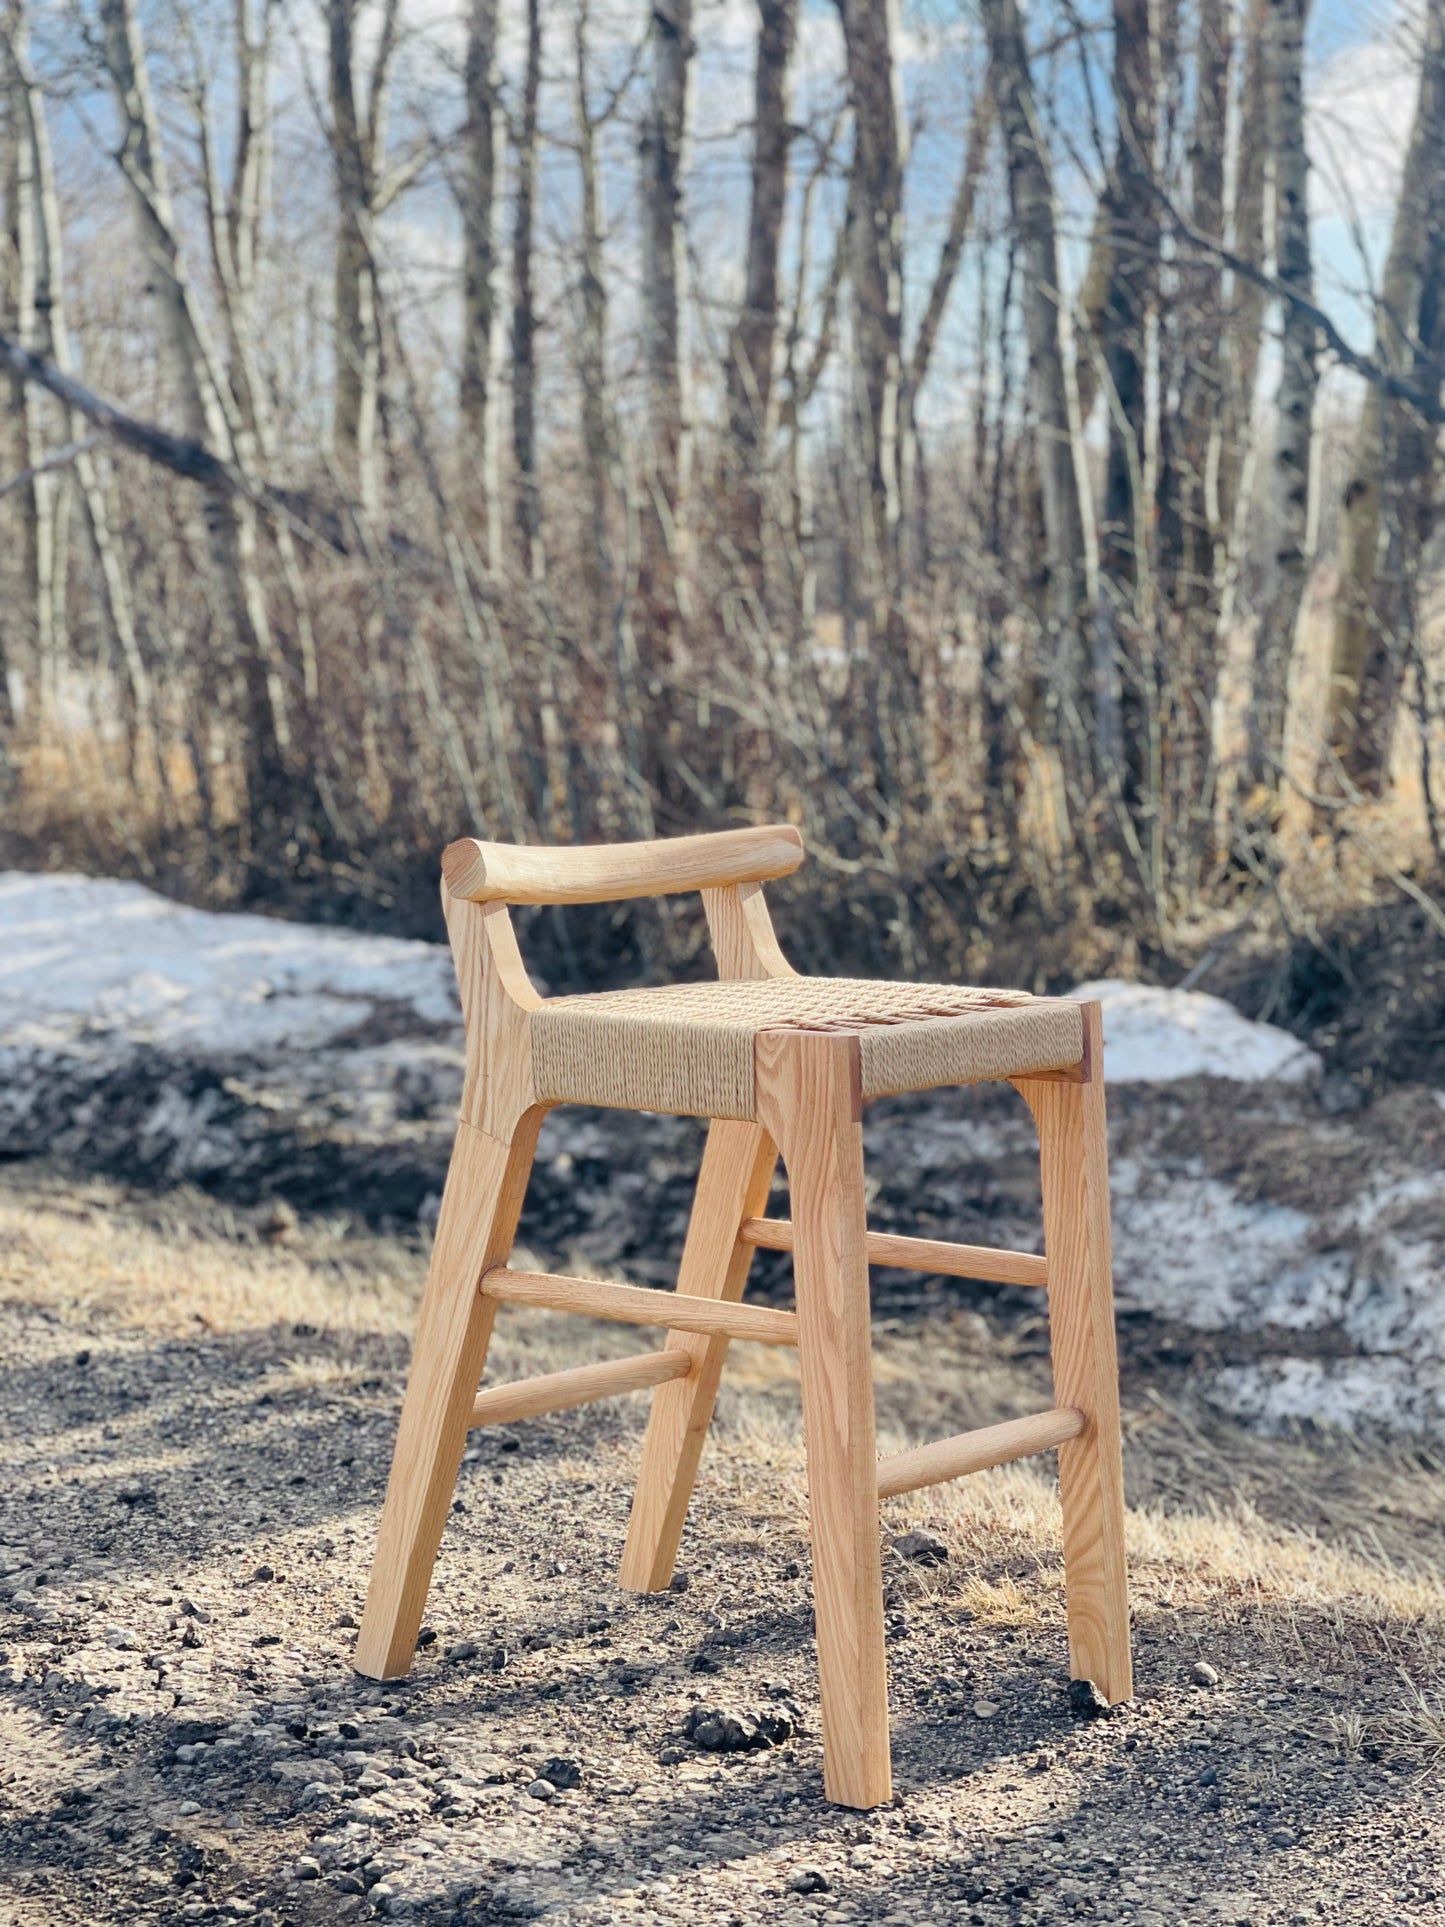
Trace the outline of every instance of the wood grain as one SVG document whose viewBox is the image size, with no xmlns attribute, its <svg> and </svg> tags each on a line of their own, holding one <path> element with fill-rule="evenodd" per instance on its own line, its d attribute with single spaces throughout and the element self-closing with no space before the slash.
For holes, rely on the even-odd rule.
<svg viewBox="0 0 1445 1927">
<path fill-rule="evenodd" d="M 794 1261 L 814 1578 L 815 1609 L 827 1798 L 865 1809 L 891 1799 L 891 1789 L 861 1125 L 861 1072 L 857 1039 L 846 1035 L 765 1030 L 756 1039 L 758 1116 L 782 1151 L 793 1201 Z"/>
<path fill-rule="evenodd" d="M 885 1457 L 878 1464 L 878 1497 L 885 1498 L 941 1483 L 1051 1449 L 1079 1436 L 1086 1425 L 1082 1412 L 1071 1409 L 1058 1409 L 982 1428 Z"/>
<path fill-rule="evenodd" d="M 494 844 L 467 837 L 447 846 L 441 863 L 447 888 L 453 897 L 479 902 L 499 901 L 522 904 L 582 904 L 713 888 L 784 876 L 796 870 L 804 859 L 803 841 L 794 826 L 783 824 L 644 842 L 559 848 Z"/>
<path fill-rule="evenodd" d="M 611 1396 L 655 1387 L 665 1382 L 686 1377 L 693 1363 L 689 1355 L 679 1349 L 665 1349 L 567 1370 L 486 1389 L 474 1398 L 469 1424 L 474 1428 L 491 1424 L 515 1422 L 557 1410 L 568 1409 Z"/>
<path fill-rule="evenodd" d="M 662 1590 L 670 1584 L 727 1353 L 729 1339 L 670 1331 L 665 1343 L 687 1347 L 696 1364 L 688 1380 L 659 1388 L 653 1401 L 620 1573 L 621 1585 L 634 1591 Z M 777 1157 L 774 1143 L 754 1121 L 713 1120 L 710 1126 L 678 1279 L 678 1293 L 736 1303 L 743 1297 L 753 1249 L 739 1239 L 738 1226 L 766 1206 Z M 754 981 L 793 973 L 778 944 L 760 883 L 750 880 L 739 885 L 704 889 L 703 900 L 721 979 Z"/>
<path fill-rule="evenodd" d="M 866 1239 L 867 1260 L 871 1264 L 1020 1286 L 1047 1287 L 1047 1260 L 1039 1255 L 869 1232 Z M 794 1231 L 790 1221 L 755 1217 L 743 1223 L 740 1234 L 745 1242 L 761 1248 L 791 1252 L 794 1246 Z"/>
<path fill-rule="evenodd" d="M 1101 1006 L 1083 1004 L 1088 1081 L 1075 1084 L 1028 1079 L 1017 1082 L 1033 1113 L 1039 1133 L 1055 1394 L 1057 1406 L 1078 1408 L 1087 1420 L 1082 1434 L 1060 1447 L 1059 1462 L 1070 1661 L 1073 1677 L 1091 1679 L 1111 1704 L 1131 1697 L 1133 1688 L 1124 1526 L 1124 1498 L 1112 1283 Z"/>
<path fill-rule="evenodd" d="M 632 1324 L 661 1326 L 674 1331 L 749 1340 L 779 1346 L 797 1346 L 797 1317 L 788 1312 L 724 1302 L 719 1299 L 561 1275 L 499 1268 L 484 1275 L 480 1290 L 490 1298 Z"/>
<path fill-rule="evenodd" d="M 459 1126 L 442 1201 L 364 1611 L 353 1663 L 358 1672 L 381 1679 L 403 1676 L 410 1667 L 437 1552 L 450 1506 L 495 1315 L 495 1304 L 476 1289 L 483 1273 L 509 1255 L 544 1112 L 537 1106 L 519 1118 L 508 1142 L 464 1124 Z"/>
</svg>

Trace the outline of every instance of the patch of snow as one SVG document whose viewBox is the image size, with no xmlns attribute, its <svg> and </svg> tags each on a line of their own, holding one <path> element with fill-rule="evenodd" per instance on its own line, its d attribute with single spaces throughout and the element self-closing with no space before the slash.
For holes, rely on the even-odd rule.
<svg viewBox="0 0 1445 1927">
<path fill-rule="evenodd" d="M 1071 993 L 1075 998 L 1102 1003 L 1106 1075 L 1113 1082 L 1162 1082 L 1200 1074 L 1241 1081 L 1307 1082 L 1321 1074 L 1321 1059 L 1284 1029 L 1248 1019 L 1222 999 L 1207 994 L 1107 979 L 1082 984 Z"/>
<path fill-rule="evenodd" d="M 1445 1431 L 1445 1397 L 1439 1379 L 1421 1378 L 1403 1358 L 1306 1359 L 1289 1357 L 1221 1368 L 1210 1381 L 1210 1402 L 1262 1431 L 1280 1433 L 1302 1422 L 1348 1431 L 1364 1424 L 1435 1437 Z"/>
<path fill-rule="evenodd" d="M 381 1003 L 405 1005 L 422 1025 L 460 1026 L 460 1010 L 449 952 L 443 946 L 294 923 L 254 915 L 210 913 L 177 905 L 138 884 L 68 875 L 0 875 L 0 1040 L 43 1046 L 111 1035 L 201 1057 L 221 1053 L 258 1057 L 326 1045 L 364 1022 Z"/>
</svg>

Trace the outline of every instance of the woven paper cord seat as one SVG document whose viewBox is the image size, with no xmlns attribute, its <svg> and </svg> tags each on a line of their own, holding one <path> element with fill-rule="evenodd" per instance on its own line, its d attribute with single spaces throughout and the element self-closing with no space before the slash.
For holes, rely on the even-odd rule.
<svg viewBox="0 0 1445 1927">
<path fill-rule="evenodd" d="M 371 1678 L 396 1678 L 411 1666 L 438 1547 L 448 1523 L 468 1432 L 641 1391 L 652 1399 L 619 1579 L 635 1592 L 669 1590 L 729 1346 L 742 1341 L 796 1350 L 806 1463 L 825 1790 L 833 1801 L 870 1808 L 892 1798 L 880 1506 L 902 1495 L 1040 1452 L 1057 1452 L 1070 1670 L 1115 1703 L 1132 1694 L 1120 1426 L 1113 1323 L 1101 1006 L 1015 991 L 797 976 L 776 941 L 761 886 L 803 862 L 802 838 L 786 824 L 646 843 L 550 849 L 459 840 L 443 854 L 443 896 L 466 1023 L 468 1068 L 354 1664 Z M 675 1291 L 512 1266 L 512 1249 L 542 1122 L 562 1102 L 701 1116 L 711 1120 Z M 878 1456 L 870 1352 L 870 1264 L 1046 1292 L 1054 1393 L 1049 1408 Z M 1039 1134 L 1044 1250 L 1002 1250 L 869 1229 L 863 1149 L 863 1106 L 875 1096 L 1006 1079 L 1030 1110 Z M 526 973 L 510 906 L 582 904 L 700 890 L 719 971 L 717 982 L 544 998 Z M 658 1328 L 661 1346 L 480 1389 L 497 1308 L 508 1304 Z M 743 1302 L 754 1250 L 791 1253 L 796 1309 Z M 763 1564 L 729 1549 L 738 1585 L 764 1584 Z M 767 1215 L 778 1161 L 786 1168 L 790 1216 Z"/>
<path fill-rule="evenodd" d="M 754 1040 L 759 1030 L 784 1029 L 858 1032 L 864 1098 L 1040 1072 L 1079 1064 L 1083 1050 L 1082 1014 L 1078 1004 L 1011 991 L 788 976 L 760 982 L 721 982 L 563 997 L 543 1003 L 530 1018 L 536 1091 L 542 1099 L 718 1118 L 755 1118 Z"/>
</svg>

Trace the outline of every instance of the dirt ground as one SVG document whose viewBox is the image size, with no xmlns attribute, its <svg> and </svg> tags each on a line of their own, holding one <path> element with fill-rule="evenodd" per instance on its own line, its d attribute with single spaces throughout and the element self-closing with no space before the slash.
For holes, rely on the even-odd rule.
<svg viewBox="0 0 1445 1927">
<path fill-rule="evenodd" d="M 736 1346 L 674 1592 L 638 1598 L 614 1583 L 645 1403 L 617 1401 L 473 1438 L 411 1679 L 382 1689 L 348 1669 L 425 1260 L 421 1241 L 174 1192 L 162 1197 L 24 1162 L 0 1168 L 0 1338 L 6 1357 L 0 1463 L 0 1923 L 7 1927 L 133 1922 L 489 1921 L 771 1923 L 1288 1923 L 1445 1923 L 1445 1469 L 1427 1453 L 1319 1437 L 1264 1441 L 1229 1427 L 1194 1397 L 1187 1351 L 1123 1338 L 1138 1699 L 1107 1720 L 1075 1717 L 1067 1689 L 1052 1459 L 1010 1468 L 884 1507 L 896 1802 L 865 1816 L 823 1802 L 795 1361 L 768 1348 Z M 1023 1295 L 937 1286 L 881 1306 L 875 1329 L 880 1432 L 886 1449 L 1047 1404 L 1045 1333 Z M 637 1334 L 507 1309 L 488 1376 L 509 1377 L 636 1347 Z M 686 1734 L 697 1707 L 735 1714 L 734 1736 L 794 1729 L 777 1744 L 708 1752 Z M 921 1564 L 896 1545 L 914 1527 L 942 1538 L 948 1558 Z"/>
</svg>

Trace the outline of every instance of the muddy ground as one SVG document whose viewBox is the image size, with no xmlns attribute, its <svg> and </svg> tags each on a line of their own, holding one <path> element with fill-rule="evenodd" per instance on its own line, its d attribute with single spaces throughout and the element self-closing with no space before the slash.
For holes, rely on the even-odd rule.
<svg viewBox="0 0 1445 1927">
<path fill-rule="evenodd" d="M 0 1340 L 7 1356 L 0 1505 L 0 1915 L 4 1927 L 219 1920 L 456 1922 L 923 1923 L 1440 1923 L 1445 1915 L 1445 1475 L 1427 1449 L 1318 1434 L 1259 1439 L 1198 1397 L 1197 1333 L 1171 1344 L 1156 1320 L 1122 1320 L 1138 1697 L 1110 1719 L 1079 1718 L 1067 1692 L 1052 1460 L 1008 1469 L 884 1508 L 896 1801 L 867 1816 L 827 1806 L 822 1792 L 795 1362 L 768 1349 L 736 1346 L 674 1593 L 631 1597 L 614 1584 L 645 1405 L 620 1401 L 476 1436 L 467 1456 L 414 1675 L 382 1689 L 348 1668 L 404 1374 L 425 1239 L 181 1190 L 159 1194 L 16 1162 L 0 1181 Z M 1029 1296 L 934 1280 L 883 1293 L 875 1326 L 881 1440 L 896 1446 L 1048 1403 L 1044 1331 Z M 637 1346 L 636 1334 L 507 1309 L 488 1373 L 500 1379 Z M 573 1144 L 545 1166 L 532 1248 L 570 1249 L 549 1185 L 584 1179 Z M 665 1145 L 612 1195 L 619 1239 L 646 1181 L 673 1183 Z M 718 1753 L 698 1744 L 697 1708 L 730 1715 L 700 1733 L 777 1741 Z M 898 1543 L 912 1529 L 937 1535 L 948 1557 L 922 1563 Z M 1030 1210 L 1021 1166 L 1015 1207 L 993 1213 L 999 1242 Z"/>
</svg>

